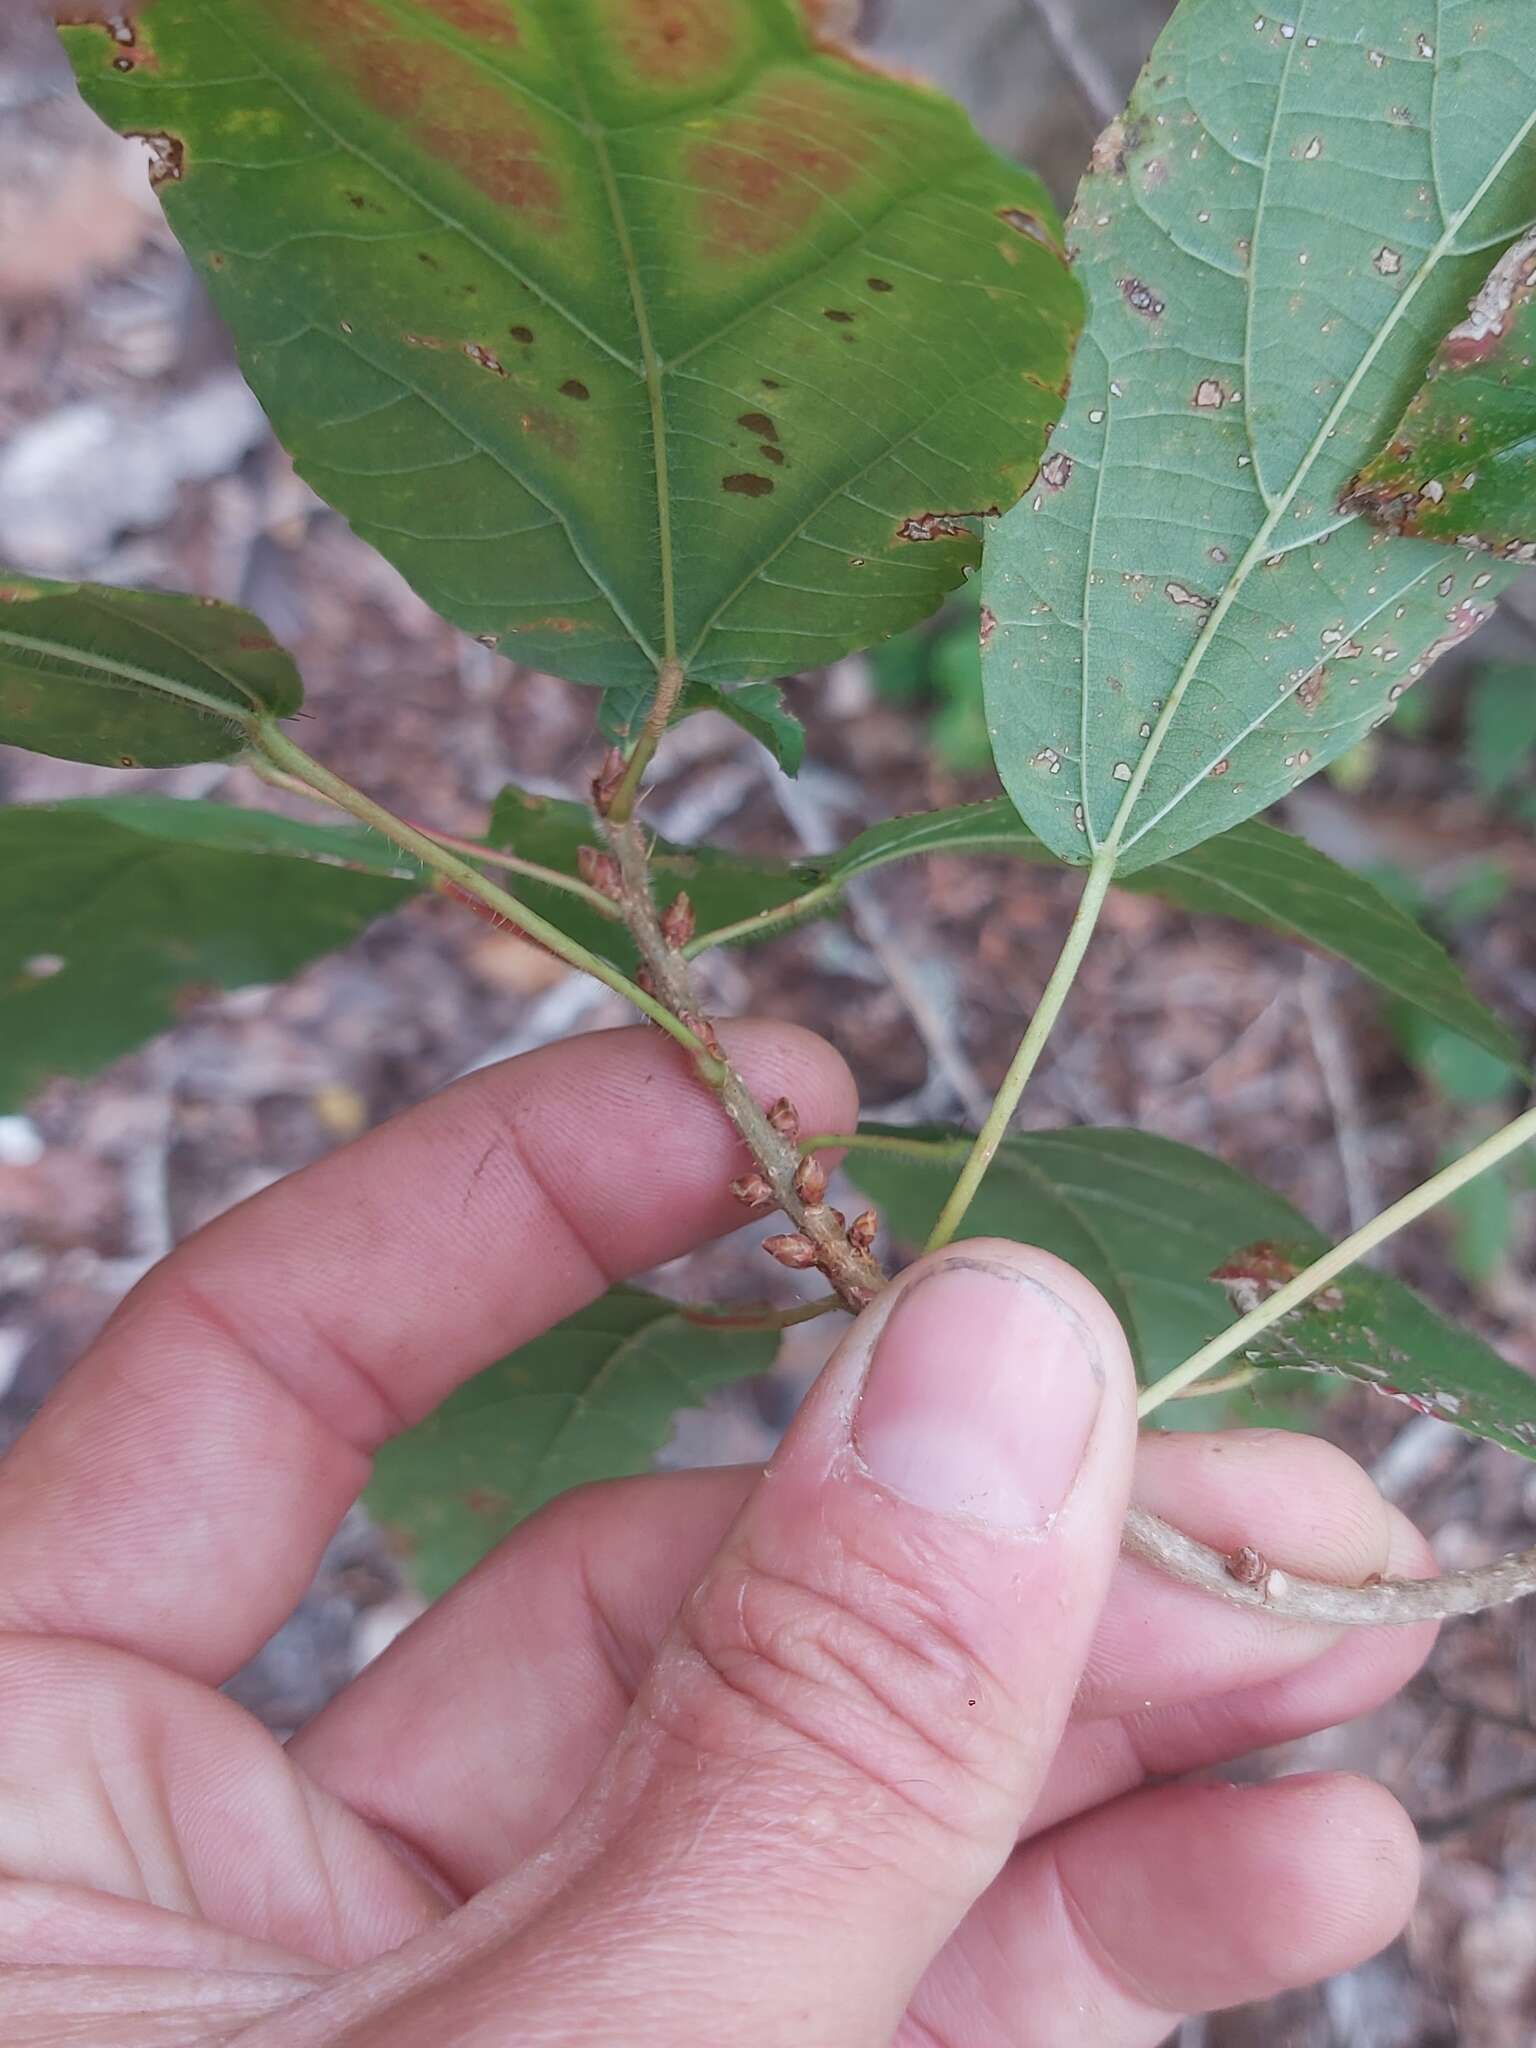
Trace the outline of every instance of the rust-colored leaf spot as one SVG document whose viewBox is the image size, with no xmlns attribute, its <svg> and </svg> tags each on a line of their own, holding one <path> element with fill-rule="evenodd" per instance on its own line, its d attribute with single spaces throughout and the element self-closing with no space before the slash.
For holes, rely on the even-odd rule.
<svg viewBox="0 0 1536 2048">
<path fill-rule="evenodd" d="M 1300 1267 L 1273 1242 L 1262 1241 L 1241 1250 L 1225 1263 L 1212 1271 L 1211 1278 L 1225 1286 L 1238 1306 L 1237 1290 L 1242 1289 L 1249 1297 L 1248 1306 L 1255 1306 L 1299 1275 Z"/>
<path fill-rule="evenodd" d="M 520 416 L 521 429 L 532 438 L 546 443 L 556 455 L 567 458 L 574 456 L 580 444 L 579 435 L 574 425 L 540 408 L 531 408 Z"/>
<path fill-rule="evenodd" d="M 600 12 L 607 17 L 606 30 L 613 52 L 635 77 L 649 84 L 677 87 L 717 76 L 731 67 L 739 49 L 734 11 L 717 0 L 601 0 Z"/>
<path fill-rule="evenodd" d="M 1063 451 L 1056 451 L 1047 456 L 1041 464 L 1039 473 L 1041 481 L 1049 490 L 1062 490 L 1071 479 L 1074 469 L 1073 458 Z"/>
<path fill-rule="evenodd" d="M 983 604 L 980 608 L 980 617 L 979 640 L 983 650 L 989 647 L 994 637 L 997 624 L 996 616 L 989 607 Z"/>
<path fill-rule="evenodd" d="M 531 345 L 535 338 L 533 330 L 525 325 L 516 325 L 509 327 L 508 332 L 512 339 L 525 346 Z"/>
<path fill-rule="evenodd" d="M 1298 686 L 1295 693 L 1297 700 L 1309 715 L 1317 710 L 1325 694 L 1327 678 L 1326 663 L 1319 663 L 1306 675 Z"/>
<path fill-rule="evenodd" d="M 738 416 L 738 423 L 754 436 L 761 439 L 777 441 L 778 432 L 774 421 L 765 413 L 758 411 L 750 411 Z"/>
<path fill-rule="evenodd" d="M 505 377 L 507 373 L 499 357 L 489 349 L 477 343 L 467 342 L 463 346 L 463 352 L 474 363 L 500 377 Z"/>
<path fill-rule="evenodd" d="M 850 324 L 855 317 L 852 312 L 843 309 L 829 308 L 824 310 L 824 318 L 831 322 L 838 324 Z"/>
<path fill-rule="evenodd" d="M 1218 410 L 1226 404 L 1230 394 L 1218 379 L 1204 378 L 1197 383 L 1192 400 L 1193 407 L 1202 410 Z"/>
<path fill-rule="evenodd" d="M 571 378 L 564 381 L 559 388 L 562 394 L 574 400 L 585 401 L 590 399 L 591 394 L 588 386 L 579 379 Z"/>
<path fill-rule="evenodd" d="M 773 480 L 765 476 L 751 473 L 737 473 L 722 478 L 722 486 L 728 492 L 754 497 L 761 497 L 770 494 L 775 488 Z"/>
<path fill-rule="evenodd" d="M 811 220 L 858 178 L 881 150 L 880 138 L 847 94 L 814 75 L 760 83 L 733 113 L 720 116 L 685 158 L 684 173 L 698 195 L 705 257 L 718 263 L 772 255 L 801 236 Z"/>
<path fill-rule="evenodd" d="M 962 522 L 963 515 L 953 515 L 928 512 L 905 518 L 897 528 L 897 538 L 908 543 L 921 543 L 946 539 L 970 539 L 969 529 Z"/>
<path fill-rule="evenodd" d="M 498 47 L 512 50 L 520 47 L 522 40 L 521 30 L 507 0 L 417 0 L 417 4 L 463 33 Z"/>
<path fill-rule="evenodd" d="M 1137 277 L 1126 277 L 1118 280 L 1119 287 L 1131 309 L 1150 319 L 1159 318 L 1165 310 L 1166 302 Z"/>
<path fill-rule="evenodd" d="M 564 223 L 564 194 L 553 145 L 538 115 L 512 106 L 504 89 L 488 79 L 474 57 L 438 43 L 402 36 L 398 17 L 372 0 L 328 0 L 319 8 L 310 0 L 266 0 L 276 27 L 312 49 L 376 111 L 400 126 L 411 141 L 496 204 L 520 215 L 539 233 L 557 233 Z"/>
<path fill-rule="evenodd" d="M 872 276 L 865 281 L 869 290 L 878 294 L 891 293 L 896 288 L 890 281 L 880 277 Z"/>
<path fill-rule="evenodd" d="M 784 450 L 773 443 L 765 442 L 759 444 L 759 452 L 768 460 L 778 466 L 783 466 L 786 460 Z"/>
<path fill-rule="evenodd" d="M 1195 591 L 1178 581 L 1170 580 L 1164 584 L 1165 593 L 1173 604 L 1180 607 L 1192 607 L 1206 614 L 1210 611 L 1213 601 L 1210 597 Z"/>
<path fill-rule="evenodd" d="M 275 650 L 277 643 L 270 635 L 251 633 L 239 635 L 236 645 L 243 650 L 253 652 L 262 652 Z"/>
<path fill-rule="evenodd" d="M 1060 251 L 1040 220 L 1035 214 L 1020 208 L 1010 206 L 998 209 L 997 216 L 1003 223 L 1018 233 L 1059 255 Z"/>
<path fill-rule="evenodd" d="M 164 131 L 148 131 L 128 130 L 126 134 L 145 143 L 149 152 L 149 180 L 152 188 L 157 190 L 169 183 L 179 182 L 185 173 L 185 147 L 182 139 Z"/>
<path fill-rule="evenodd" d="M 463 1497 L 463 1504 L 473 1514 L 494 1517 L 505 1515 L 509 1505 L 506 1497 L 484 1488 L 472 1488 Z"/>
<path fill-rule="evenodd" d="M 1106 127 L 1094 145 L 1090 159 L 1092 171 L 1119 177 L 1125 175 L 1130 155 L 1146 138 L 1146 123 L 1142 118 L 1128 122 L 1118 117 Z"/>
<path fill-rule="evenodd" d="M 781 383 L 777 380 L 773 378 L 764 376 L 761 380 L 762 388 L 770 390 L 778 390 L 782 388 Z"/>
</svg>

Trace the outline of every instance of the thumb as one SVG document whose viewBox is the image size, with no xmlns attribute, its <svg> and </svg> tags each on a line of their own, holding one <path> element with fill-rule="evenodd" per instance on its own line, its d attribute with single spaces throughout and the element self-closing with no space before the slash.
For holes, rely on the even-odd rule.
<svg viewBox="0 0 1536 2048">
<path fill-rule="evenodd" d="M 582 2040 L 606 2040 L 595 2014 L 623 2013 L 622 2040 L 885 2048 L 924 1969 L 1009 1856 L 1058 1745 L 1116 1558 L 1134 1451 L 1134 1378 L 1124 1339 L 1111 1311 L 1083 1278 L 1047 1254 L 989 1240 L 952 1248 L 913 1267 L 857 1320 L 658 1654 L 615 1751 L 573 1823 L 586 1870 L 515 1936 L 518 2014 L 534 2039 L 547 2002 L 580 1991 Z M 549 2038 L 566 2039 L 552 2002 Z"/>
</svg>

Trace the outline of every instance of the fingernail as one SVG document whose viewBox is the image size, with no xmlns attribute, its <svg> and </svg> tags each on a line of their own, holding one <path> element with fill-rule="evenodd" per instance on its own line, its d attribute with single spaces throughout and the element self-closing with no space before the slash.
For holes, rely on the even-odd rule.
<svg viewBox="0 0 1536 2048">
<path fill-rule="evenodd" d="M 1048 1525 L 1072 1493 L 1101 1405 L 1103 1376 L 1094 1344 L 1080 1317 L 1039 1282 L 1002 1268 L 957 1259 L 943 1264 L 904 1291 L 881 1331 L 854 1418 L 854 1445 L 872 1478 L 916 1505 L 1018 1531 L 1039 1531 Z"/>
</svg>

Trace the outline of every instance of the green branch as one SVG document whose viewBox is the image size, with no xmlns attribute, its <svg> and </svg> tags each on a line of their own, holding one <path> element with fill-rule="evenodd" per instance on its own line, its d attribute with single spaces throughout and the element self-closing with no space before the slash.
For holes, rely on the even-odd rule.
<svg viewBox="0 0 1536 2048">
<path fill-rule="evenodd" d="M 582 969 L 624 997 L 689 1051 L 701 1070 L 713 1075 L 724 1069 L 702 1040 L 658 1001 L 620 971 L 489 880 L 478 869 L 423 832 L 388 811 L 307 754 L 270 721 L 261 720 L 252 728 L 252 743 L 265 761 L 404 849 L 424 865 L 569 964 Z"/>
</svg>

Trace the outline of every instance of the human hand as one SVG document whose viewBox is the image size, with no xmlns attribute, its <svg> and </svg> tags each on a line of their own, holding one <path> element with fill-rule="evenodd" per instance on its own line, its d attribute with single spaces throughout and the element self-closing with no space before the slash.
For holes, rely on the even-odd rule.
<svg viewBox="0 0 1536 2048">
<path fill-rule="evenodd" d="M 997 1242 L 959 1246 L 912 1270 L 852 1326 L 769 1470 L 686 1473 L 581 1490 L 531 1519 L 284 1749 L 216 1690 L 293 1607 L 381 1439 L 425 1415 L 456 1383 L 626 1276 L 732 1227 L 735 1144 L 715 1105 L 657 1036 L 629 1030 L 565 1044 L 481 1074 L 214 1223 L 145 1279 L 0 1468 L 0 2038 L 44 2048 L 408 2048 L 517 2043 L 758 2048 L 1153 2048 L 1180 2014 L 1262 1996 L 1351 1965 L 1397 1933 L 1414 1893 L 1415 1842 L 1394 1801 L 1358 1779 L 1305 1777 L 1245 1789 L 1167 1780 L 1360 1713 L 1402 1685 L 1427 1650 L 1426 1630 L 1330 1632 L 1219 1604 L 1115 1556 L 1129 1486 L 1196 1536 L 1325 1579 L 1429 1570 L 1421 1541 L 1340 1452 L 1289 1434 L 1135 1437 L 1131 1372 L 1120 1330 L 1093 1289 L 1051 1257 Z M 762 1098 L 790 1094 L 813 1127 L 847 1127 L 853 1084 L 828 1047 L 786 1026 L 738 1025 L 731 1051 Z"/>
</svg>

